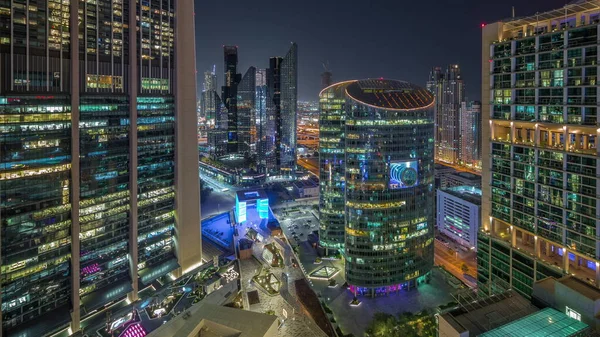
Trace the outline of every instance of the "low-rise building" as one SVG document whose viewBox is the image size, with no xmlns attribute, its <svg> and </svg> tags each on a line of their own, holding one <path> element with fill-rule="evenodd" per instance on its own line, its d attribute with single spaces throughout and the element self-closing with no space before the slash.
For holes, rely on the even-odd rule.
<svg viewBox="0 0 600 337">
<path fill-rule="evenodd" d="M 552 308 L 546 308 L 539 310 L 523 297 L 511 291 L 508 291 L 485 298 L 478 298 L 474 295 L 460 300 L 461 304 L 455 308 L 445 313 L 437 315 L 438 337 L 508 337 L 531 336 L 576 337 L 588 336 L 592 331 L 590 326 L 561 312 Z"/>
<path fill-rule="evenodd" d="M 437 208 L 436 224 L 439 231 L 454 240 L 461 245 L 470 249 L 476 250 L 477 240 L 477 235 L 480 225 L 481 189 L 470 186 L 458 186 L 444 189 L 438 189 L 437 194 Z"/>
<path fill-rule="evenodd" d="M 596 331 L 600 331 L 600 289 L 584 281 L 570 275 L 560 278 L 548 277 L 535 282 L 533 286 L 532 302 L 538 306 L 543 307 L 551 307 L 569 316 L 590 326 Z"/>
<path fill-rule="evenodd" d="M 273 337 L 277 336 L 278 320 L 276 316 L 221 306 L 200 302 L 200 303 L 164 324 L 147 336 L 150 337 L 198 337 L 202 336 L 219 337 Z"/>
<path fill-rule="evenodd" d="M 298 180 L 293 183 L 294 188 L 298 194 L 300 198 L 317 197 L 319 196 L 319 186 L 318 182 L 312 179 L 307 179 L 305 180 Z"/>
</svg>

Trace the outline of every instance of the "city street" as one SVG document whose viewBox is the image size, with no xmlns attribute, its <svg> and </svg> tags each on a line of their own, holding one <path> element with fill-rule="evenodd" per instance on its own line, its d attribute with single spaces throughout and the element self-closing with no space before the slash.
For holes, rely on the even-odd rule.
<svg viewBox="0 0 600 337">
<path fill-rule="evenodd" d="M 319 168 L 318 157 L 315 157 L 311 158 L 302 158 L 298 159 L 297 164 L 301 166 L 310 172 L 317 176 L 319 176 Z"/>
<path fill-rule="evenodd" d="M 435 244 L 434 253 L 435 251 L 435 264 L 443 267 L 452 274 L 470 287 L 476 287 L 476 277 L 477 267 L 474 253 L 465 254 L 457 247 L 449 247 L 443 244 L 439 239 L 434 240 Z M 462 269 L 464 263 L 467 267 L 467 277 Z"/>
</svg>

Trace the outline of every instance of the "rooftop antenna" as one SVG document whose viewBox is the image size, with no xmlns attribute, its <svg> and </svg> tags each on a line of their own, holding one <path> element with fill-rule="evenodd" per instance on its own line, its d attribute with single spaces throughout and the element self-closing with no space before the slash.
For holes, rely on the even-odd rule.
<svg viewBox="0 0 600 337">
<path fill-rule="evenodd" d="M 330 72 L 329 65 L 329 61 L 326 61 L 326 63 L 322 63 L 323 69 L 324 67 L 325 72 Z"/>
</svg>

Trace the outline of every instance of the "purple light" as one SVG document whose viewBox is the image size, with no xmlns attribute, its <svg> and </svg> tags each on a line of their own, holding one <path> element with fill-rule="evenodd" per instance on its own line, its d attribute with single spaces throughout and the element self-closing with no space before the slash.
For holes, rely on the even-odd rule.
<svg viewBox="0 0 600 337">
<path fill-rule="evenodd" d="M 135 323 L 137 324 L 133 324 L 128 327 L 121 333 L 119 337 L 142 337 L 147 335 L 147 333 L 143 327 L 139 324 Z"/>
<path fill-rule="evenodd" d="M 93 264 L 85 267 L 81 270 L 81 274 L 84 276 L 86 276 L 100 271 L 101 269 L 98 264 L 99 263 L 95 263 Z"/>
</svg>

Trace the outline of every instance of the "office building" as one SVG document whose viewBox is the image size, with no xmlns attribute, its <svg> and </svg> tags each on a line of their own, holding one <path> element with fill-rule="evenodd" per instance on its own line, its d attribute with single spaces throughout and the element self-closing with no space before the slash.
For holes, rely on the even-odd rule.
<svg viewBox="0 0 600 337">
<path fill-rule="evenodd" d="M 459 186 L 446 189 L 437 189 L 437 210 L 436 224 L 439 232 L 444 234 L 466 248 L 475 250 L 477 243 L 477 234 L 480 222 L 481 189 L 469 186 Z"/>
<path fill-rule="evenodd" d="M 478 236 L 478 291 L 490 291 L 490 285 L 503 282 L 526 297 L 531 297 L 533 283 L 549 276 L 559 279 L 566 273 L 600 286 L 600 217 L 598 200 L 598 147 L 597 94 L 598 32 L 600 17 L 600 6 L 597 1 L 576 1 L 551 11 L 489 24 L 482 28 L 482 136 L 482 231 Z"/>
<path fill-rule="evenodd" d="M 228 130 L 228 111 L 218 95 L 214 91 L 214 95 L 209 98 L 214 99 L 215 112 L 213 112 L 214 122 L 212 128 L 207 131 L 208 143 L 208 148 L 209 154 L 215 158 L 227 155 L 227 148 L 228 140 L 227 136 Z"/>
<path fill-rule="evenodd" d="M 266 130 L 261 131 L 267 138 L 264 144 L 264 152 L 258 155 L 264 157 L 258 160 L 266 166 L 261 170 L 265 170 L 270 179 L 294 179 L 296 168 L 297 100 L 297 44 L 293 43 L 285 57 L 271 57 L 269 67 L 266 71 L 266 81 L 267 95 L 266 110 L 267 116 L 265 124 Z"/>
<path fill-rule="evenodd" d="M 79 331 L 81 318 L 121 299 L 137 300 L 139 290 L 170 271 L 179 276 L 201 262 L 199 199 L 196 92 L 195 64 L 193 2 L 151 0 L 144 3 L 99 0 L 94 2 L 15 2 L 12 9 L 0 10 L 0 70 L 1 150 L 0 154 L 1 268 L 1 299 L 2 335 L 40 336 L 51 331 L 69 326 L 72 332 Z"/>
<path fill-rule="evenodd" d="M 454 165 L 459 164 L 459 151 L 461 144 L 460 113 L 461 105 L 465 98 L 464 84 L 461 75 L 459 65 L 449 65 L 444 73 L 440 67 L 432 68 L 426 88 L 436 96 L 435 115 L 435 161 L 448 163 Z"/>
<path fill-rule="evenodd" d="M 346 280 L 353 293 L 374 296 L 412 287 L 428 276 L 433 265 L 433 135 L 434 131 L 433 114 L 434 96 L 426 90 L 406 82 L 380 79 L 343 81 L 324 89 L 320 94 L 321 114 L 320 121 L 329 121 L 320 125 L 320 199 L 320 234 L 322 247 L 341 250 L 345 257 Z"/>
<path fill-rule="evenodd" d="M 243 77 L 238 86 L 237 100 L 238 132 L 238 153 L 242 155 L 245 154 L 247 155 L 256 150 L 255 145 L 252 141 L 253 135 L 256 131 L 254 127 L 256 100 L 256 67 L 250 67 Z"/>
<path fill-rule="evenodd" d="M 481 171 L 481 103 L 476 101 L 471 101 L 467 102 L 462 102 L 461 106 L 460 117 L 461 142 L 460 151 L 460 164 L 472 170 L 477 171 Z"/>
<path fill-rule="evenodd" d="M 221 98 L 227 110 L 228 117 L 227 128 L 227 154 L 234 154 L 238 152 L 239 123 L 237 110 L 238 86 L 241 80 L 241 74 L 237 73 L 238 55 L 237 46 L 224 46 L 224 62 L 225 76 L 224 83 L 222 90 Z"/>
</svg>

